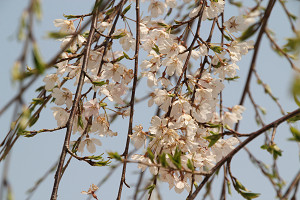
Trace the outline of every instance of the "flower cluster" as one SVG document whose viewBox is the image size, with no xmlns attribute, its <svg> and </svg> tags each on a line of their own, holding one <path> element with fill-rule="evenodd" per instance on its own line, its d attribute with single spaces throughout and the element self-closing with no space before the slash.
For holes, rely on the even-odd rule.
<svg viewBox="0 0 300 200">
<path fill-rule="evenodd" d="M 127 27 L 118 29 L 113 32 L 110 47 L 95 45 L 91 51 L 88 60 L 84 83 L 89 90 L 81 95 L 80 105 L 76 113 L 73 133 L 79 133 L 83 138 L 78 146 L 78 152 L 84 152 L 85 146 L 90 153 L 96 153 L 96 145 L 101 145 L 100 139 L 90 137 L 90 132 L 100 136 L 118 136 L 110 128 L 109 117 L 106 111 L 108 105 L 117 104 L 125 104 L 124 96 L 128 91 L 134 76 L 133 69 L 122 63 L 123 59 L 132 59 L 125 53 L 135 49 L 136 42 L 140 44 L 142 49 L 147 55 L 147 59 L 142 59 L 140 66 L 140 75 L 147 79 L 147 84 L 151 92 L 148 106 L 156 105 L 163 113 L 159 116 L 153 116 L 148 130 L 143 130 L 143 125 L 135 126 L 130 137 L 134 147 L 148 149 L 146 154 L 135 154 L 130 158 L 140 162 L 139 166 L 143 171 L 150 165 L 150 172 L 154 175 L 159 175 L 161 180 L 169 183 L 170 188 L 175 187 L 175 192 L 181 192 L 185 189 L 189 190 L 192 180 L 199 181 L 202 176 L 190 174 L 191 168 L 197 172 L 208 172 L 219 161 L 231 151 L 239 141 L 234 137 L 223 137 L 223 128 L 231 127 L 241 119 L 245 108 L 239 105 L 231 107 L 224 107 L 220 113 L 219 95 L 225 87 L 223 83 L 225 79 L 235 78 L 238 67 L 237 63 L 253 46 L 252 41 L 242 42 L 237 40 L 233 33 L 244 31 L 252 16 L 233 16 L 223 24 L 224 32 L 222 37 L 226 37 L 228 42 L 212 43 L 208 40 L 204 41 L 199 34 L 195 34 L 195 45 L 187 47 L 187 40 L 183 38 L 184 31 L 180 37 L 174 33 L 174 27 L 165 23 L 162 19 L 152 19 L 166 14 L 167 8 L 175 8 L 178 2 L 174 0 L 161 1 L 157 0 L 150 0 L 148 9 L 150 16 L 143 17 L 139 23 L 140 29 L 140 41 L 136 41 L 132 33 Z M 83 55 L 74 64 L 69 61 L 86 43 L 86 35 L 78 35 L 72 39 L 76 29 L 72 20 L 56 19 L 53 24 L 68 35 L 62 39 L 62 48 L 67 50 L 60 56 L 63 60 L 57 64 L 57 72 L 44 77 L 45 89 L 51 93 L 57 107 L 52 108 L 58 127 L 66 126 L 72 105 L 73 92 L 62 85 L 66 81 L 73 80 L 77 85 L 83 62 Z M 210 19 L 216 18 L 223 12 L 225 0 L 214 1 L 200 1 L 189 13 L 190 22 L 199 18 L 206 23 Z M 97 36 L 111 32 L 112 24 L 108 17 L 99 16 L 96 31 Z M 113 51 L 111 47 L 115 40 L 119 40 L 122 51 Z M 114 112 L 118 115 L 127 116 L 129 112 L 123 109 Z M 161 167 L 160 158 L 165 159 L 165 164 L 171 168 Z M 174 163 L 175 155 L 179 155 L 180 165 Z M 93 98 L 88 98 L 89 92 L 94 92 Z M 191 68 L 190 65 L 201 66 L 197 69 Z M 213 142 L 212 136 L 219 136 L 217 140 Z M 178 26 L 184 26 L 185 23 L 177 22 Z M 73 41 L 69 46 L 65 46 L 72 40 Z M 184 0 L 186 4 L 192 0 Z M 89 119 L 93 119 L 90 125 Z M 190 31 L 187 27 L 185 31 Z"/>
</svg>

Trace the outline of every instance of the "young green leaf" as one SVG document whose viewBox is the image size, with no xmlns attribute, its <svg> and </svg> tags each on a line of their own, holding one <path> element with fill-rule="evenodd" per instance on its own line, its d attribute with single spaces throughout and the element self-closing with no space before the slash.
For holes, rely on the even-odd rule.
<svg viewBox="0 0 300 200">
<path fill-rule="evenodd" d="M 192 161 L 190 160 L 192 159 L 188 159 L 187 166 L 190 170 L 194 171 L 195 169 Z"/>
<path fill-rule="evenodd" d="M 121 15 L 125 15 L 131 8 L 131 4 L 129 5 L 123 10 Z"/>
<path fill-rule="evenodd" d="M 35 68 L 39 74 L 41 74 L 45 71 L 46 67 L 45 64 L 42 59 L 37 45 L 35 43 L 33 46 L 33 59 L 35 67 Z"/>
<path fill-rule="evenodd" d="M 220 134 L 212 133 L 214 134 L 203 138 L 209 141 L 209 143 L 208 147 L 212 147 L 222 136 L 222 134 Z"/>
<path fill-rule="evenodd" d="M 216 46 L 212 45 L 211 44 L 210 49 L 219 54 L 221 54 L 221 53 L 223 50 L 223 48 L 219 46 Z"/>
<path fill-rule="evenodd" d="M 56 39 L 60 39 L 65 37 L 69 34 L 61 32 L 60 32 L 48 32 L 48 37 L 51 38 Z"/>
<path fill-rule="evenodd" d="M 159 157 L 160 164 L 164 167 L 168 167 L 168 164 L 166 158 L 166 153 L 162 153 Z"/>
<path fill-rule="evenodd" d="M 119 161 L 122 161 L 122 159 L 120 155 L 116 152 L 108 152 L 109 157 L 113 159 L 115 159 Z"/>
<path fill-rule="evenodd" d="M 147 151 L 149 159 L 153 162 L 151 163 L 155 163 L 154 160 L 154 155 L 150 148 L 148 148 Z"/>
<path fill-rule="evenodd" d="M 108 83 L 105 81 L 93 81 L 92 84 L 96 86 L 102 86 Z"/>
<path fill-rule="evenodd" d="M 294 137 L 293 138 L 289 138 L 289 140 L 300 142 L 300 132 L 297 128 L 293 127 L 290 127 L 290 130 Z"/>
<path fill-rule="evenodd" d="M 145 189 L 149 190 L 148 193 L 149 194 L 151 194 L 153 190 L 154 190 L 156 185 L 154 184 L 150 185 Z"/>
</svg>

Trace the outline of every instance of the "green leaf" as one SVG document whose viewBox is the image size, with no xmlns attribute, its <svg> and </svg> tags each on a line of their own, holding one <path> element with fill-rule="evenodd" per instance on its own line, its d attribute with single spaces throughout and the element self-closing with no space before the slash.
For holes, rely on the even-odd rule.
<svg viewBox="0 0 300 200">
<path fill-rule="evenodd" d="M 299 95 L 300 97 L 300 76 L 296 76 L 294 79 L 292 87 L 292 94 L 295 102 L 300 108 L 300 102 L 298 98 Z"/>
<path fill-rule="evenodd" d="M 289 17 L 295 21 L 296 21 L 298 17 L 290 13 L 289 12 Z"/>
<path fill-rule="evenodd" d="M 115 9 L 115 7 L 112 8 L 105 12 L 107 13 L 105 13 L 107 16 L 113 13 Z"/>
<path fill-rule="evenodd" d="M 61 32 L 48 32 L 47 36 L 50 38 L 56 39 L 60 39 L 66 37 L 68 34 L 69 36 L 69 34 Z"/>
<path fill-rule="evenodd" d="M 256 23 L 252 25 L 246 30 L 242 33 L 241 37 L 239 37 L 240 42 L 241 41 L 245 41 L 246 40 L 255 34 L 259 28 L 261 24 L 259 21 L 258 23 Z"/>
<path fill-rule="evenodd" d="M 129 56 L 124 52 L 123 53 L 124 57 L 129 60 L 131 60 Z"/>
<path fill-rule="evenodd" d="M 45 71 L 46 67 L 45 64 L 42 59 L 37 45 L 35 43 L 33 46 L 33 59 L 35 67 L 35 68 L 39 74 L 41 74 Z"/>
<path fill-rule="evenodd" d="M 227 180 L 227 184 L 228 192 L 231 196 L 232 193 L 231 192 L 231 184 L 229 180 Z"/>
<path fill-rule="evenodd" d="M 25 35 L 24 28 L 25 30 L 26 24 L 26 20 L 28 16 L 28 12 L 26 11 L 25 10 L 22 14 L 22 15 L 18 31 L 18 40 L 20 40 L 24 39 Z"/>
<path fill-rule="evenodd" d="M 163 27 L 168 28 L 170 26 L 166 24 L 161 22 L 157 22 L 158 25 Z"/>
<path fill-rule="evenodd" d="M 264 116 L 265 115 L 267 114 L 267 111 L 264 107 L 258 106 L 258 108 Z"/>
<path fill-rule="evenodd" d="M 11 72 L 12 79 L 13 81 L 20 80 L 22 77 L 21 69 L 21 65 L 20 61 L 16 61 L 13 66 Z"/>
<path fill-rule="evenodd" d="M 153 48 L 152 49 L 159 55 L 160 54 L 159 49 L 159 47 L 155 44 Z"/>
<path fill-rule="evenodd" d="M 152 163 L 156 163 L 154 161 L 154 155 L 150 148 L 147 148 L 147 150 L 148 156 Z"/>
<path fill-rule="evenodd" d="M 270 86 L 266 84 L 264 90 L 265 93 L 268 94 L 272 94 Z"/>
<path fill-rule="evenodd" d="M 222 124 L 216 124 L 208 123 L 207 126 L 208 124 L 209 128 L 221 128 L 222 126 Z"/>
<path fill-rule="evenodd" d="M 173 21 L 177 24 L 183 23 L 180 21 L 175 20 Z"/>
<path fill-rule="evenodd" d="M 115 62 L 118 62 L 125 58 L 124 54 L 123 56 L 121 56 L 116 59 L 115 58 Z"/>
<path fill-rule="evenodd" d="M 187 166 L 190 170 L 194 171 L 195 169 L 192 161 L 190 160 L 192 159 L 188 159 Z"/>
<path fill-rule="evenodd" d="M 159 160 L 162 166 L 164 167 L 168 167 L 168 164 L 166 158 L 166 153 L 162 153 L 159 157 Z"/>
<path fill-rule="evenodd" d="M 105 81 L 93 81 L 92 84 L 96 86 L 100 86 L 100 87 L 108 83 Z"/>
<path fill-rule="evenodd" d="M 63 14 L 64 17 L 68 19 L 79 18 L 77 16 L 71 15 L 67 15 Z"/>
<path fill-rule="evenodd" d="M 123 32 L 118 35 L 114 35 L 113 34 L 112 39 L 118 39 L 123 37 L 126 36 L 126 33 Z"/>
<path fill-rule="evenodd" d="M 38 114 L 35 116 L 30 118 L 29 125 L 29 127 L 31 127 L 37 122 L 39 118 L 39 114 Z"/>
<path fill-rule="evenodd" d="M 290 127 L 290 130 L 294 137 L 293 138 L 289 138 L 289 140 L 294 141 L 300 142 L 300 132 L 297 128 L 293 127 Z"/>
<path fill-rule="evenodd" d="M 82 116 L 80 115 L 78 115 L 78 126 L 80 126 L 83 130 L 84 128 L 84 124 L 83 123 Z"/>
<path fill-rule="evenodd" d="M 180 149 L 177 147 L 176 147 L 174 156 L 173 157 L 176 162 L 179 163 L 181 162 L 181 157 L 182 153 Z"/>
<path fill-rule="evenodd" d="M 287 120 L 287 122 L 289 122 L 293 123 L 300 120 L 300 114 L 297 115 Z"/>
<path fill-rule="evenodd" d="M 211 44 L 210 49 L 219 54 L 221 54 L 221 53 L 223 50 L 223 48 L 219 46 L 216 46 L 212 45 Z"/>
<path fill-rule="evenodd" d="M 108 103 L 103 102 L 99 103 L 100 107 L 104 107 L 103 108 L 107 106 L 107 104 Z"/>
<path fill-rule="evenodd" d="M 181 169 L 182 168 L 181 163 L 181 154 L 182 154 L 178 147 L 176 147 L 174 156 L 173 156 L 170 154 L 168 154 L 169 157 L 171 161 L 176 167 L 177 169 Z"/>
<path fill-rule="evenodd" d="M 131 8 L 131 4 L 129 5 L 123 10 L 121 15 L 125 15 Z"/>
<path fill-rule="evenodd" d="M 261 149 L 267 150 L 270 154 L 272 154 L 274 159 L 276 160 L 278 157 L 278 156 L 282 156 L 282 151 L 275 143 L 273 144 L 265 144 L 261 146 Z"/>
<path fill-rule="evenodd" d="M 40 105 L 44 103 L 45 99 L 43 98 L 33 98 L 32 101 L 31 105 L 32 104 L 40 104 Z"/>
<path fill-rule="evenodd" d="M 245 199 L 250 200 L 254 198 L 256 198 L 261 194 L 255 193 L 253 193 L 246 189 L 244 185 L 234 177 L 233 178 L 233 185 L 235 189 L 239 194 L 245 198 Z"/>
<path fill-rule="evenodd" d="M 107 166 L 112 162 L 108 160 L 104 161 L 106 160 L 102 161 L 95 162 L 94 161 L 93 166 Z"/>
<path fill-rule="evenodd" d="M 228 41 L 232 41 L 234 40 L 230 37 L 224 34 L 225 35 L 223 35 L 226 40 Z"/>
<path fill-rule="evenodd" d="M 240 193 L 245 199 L 250 200 L 258 197 L 261 195 L 258 193 L 244 192 L 241 191 Z"/>
<path fill-rule="evenodd" d="M 109 160 L 104 160 L 102 156 L 104 155 L 102 154 L 98 156 L 91 155 L 93 156 L 88 156 L 87 159 L 90 159 L 92 166 L 107 166 L 112 162 Z M 96 161 L 98 162 L 94 162 L 94 160 Z"/>
<path fill-rule="evenodd" d="M 113 159 L 115 159 L 119 161 L 122 161 L 122 159 L 120 155 L 116 152 L 108 152 L 109 157 Z"/>
<path fill-rule="evenodd" d="M 229 3 L 233 5 L 238 7 L 239 8 L 243 6 L 242 2 L 234 2 L 233 0 L 229 0 Z"/>
<path fill-rule="evenodd" d="M 235 180 L 235 186 L 239 191 L 241 189 L 245 191 L 248 191 L 242 183 L 236 179 Z"/>
<path fill-rule="evenodd" d="M 295 54 L 296 55 L 300 53 L 300 31 L 297 31 L 295 37 L 291 38 L 289 38 L 288 37 L 287 42 L 284 46 L 283 50 L 286 52 L 291 52 Z"/>
<path fill-rule="evenodd" d="M 33 1 L 33 9 L 34 13 L 36 16 L 38 20 L 41 20 L 42 16 L 42 12 L 40 0 L 37 0 Z"/>
<path fill-rule="evenodd" d="M 234 81 L 240 78 L 239 76 L 236 76 L 232 78 L 228 77 L 226 77 L 225 80 L 227 80 L 229 82 L 230 81 Z"/>
<path fill-rule="evenodd" d="M 14 194 L 12 189 L 10 185 L 9 184 L 7 191 L 7 195 L 6 199 L 9 200 L 14 200 L 15 198 L 14 199 Z"/>
<path fill-rule="evenodd" d="M 93 13 L 97 7 L 98 9 L 99 13 L 100 12 L 104 10 L 106 6 L 105 2 L 103 5 L 102 2 L 103 4 L 103 0 L 99 0 L 101 1 L 97 1 L 95 4 L 94 8 L 93 9 Z M 111 4 L 115 2 L 111 1 L 111 2 L 112 3 L 107 6 L 110 7 L 112 5 L 114 4 Z"/>
<path fill-rule="evenodd" d="M 209 141 L 209 143 L 208 147 L 212 147 L 222 136 L 222 134 L 213 133 L 211 130 L 211 133 L 214 134 L 203 138 Z"/>
<path fill-rule="evenodd" d="M 31 111 L 30 109 L 26 108 L 24 108 L 22 112 L 21 116 L 19 120 L 19 123 L 16 125 L 18 125 L 17 129 L 18 127 L 18 135 L 22 135 L 24 131 L 28 125 L 30 119 Z"/>
<path fill-rule="evenodd" d="M 156 185 L 154 184 L 150 185 L 145 189 L 149 190 L 148 193 L 149 194 L 151 194 L 154 189 L 155 189 Z"/>
</svg>

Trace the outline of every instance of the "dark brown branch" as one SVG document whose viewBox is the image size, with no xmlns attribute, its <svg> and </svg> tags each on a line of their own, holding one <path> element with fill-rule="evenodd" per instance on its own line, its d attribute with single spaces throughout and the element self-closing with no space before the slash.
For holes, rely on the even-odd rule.
<svg viewBox="0 0 300 200">
<path fill-rule="evenodd" d="M 66 149 L 69 143 L 73 125 L 73 123 L 75 115 L 81 95 L 81 93 L 84 81 L 84 71 L 86 71 L 90 50 L 95 29 L 97 21 L 98 8 L 96 8 L 96 10 L 93 14 L 89 35 L 87 43 L 85 50 L 83 62 L 80 76 L 74 99 L 73 104 L 67 125 L 67 129 L 65 139 L 60 158 L 55 176 L 55 180 L 52 192 L 51 199 L 51 200 L 55 200 L 57 199 L 57 195 L 59 184 L 62 174 L 63 167 L 65 159 L 67 153 L 67 149 Z M 97 4 L 98 0 L 96 0 L 95 6 Z"/>
<path fill-rule="evenodd" d="M 126 160 L 128 156 L 128 155 L 130 140 L 130 135 L 132 135 L 133 118 L 134 112 L 135 96 L 137 84 L 138 76 L 138 62 L 139 54 L 140 34 L 140 4 L 139 0 L 136 0 L 136 38 L 135 53 L 134 60 L 135 58 L 134 72 L 134 76 L 132 90 L 130 105 L 130 116 L 128 128 L 128 132 L 126 144 L 125 149 L 122 155 Z M 125 183 L 125 176 L 127 164 L 128 163 L 124 162 L 123 165 L 122 173 L 118 192 L 117 200 L 120 200 L 121 198 L 123 183 Z"/>
<path fill-rule="evenodd" d="M 255 68 L 258 52 L 262 38 L 263 34 L 265 33 L 268 20 L 272 10 L 276 1 L 277 0 L 269 0 L 269 2 L 265 12 L 264 16 L 262 20 L 262 24 L 257 38 L 254 47 L 254 51 L 250 67 L 249 69 L 247 79 L 244 88 L 241 98 L 240 103 L 238 104 L 243 105 L 244 103 L 244 102 L 246 95 L 249 90 L 249 86 L 250 86 L 253 69 Z M 235 129 L 236 130 L 238 130 L 239 123 L 237 123 Z"/>
</svg>

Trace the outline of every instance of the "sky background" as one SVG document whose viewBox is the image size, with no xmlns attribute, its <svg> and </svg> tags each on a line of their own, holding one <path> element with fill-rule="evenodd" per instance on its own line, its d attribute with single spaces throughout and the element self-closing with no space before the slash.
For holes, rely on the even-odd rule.
<svg viewBox="0 0 300 200">
<path fill-rule="evenodd" d="M 27 199 L 26 191 L 34 185 L 35 181 L 43 175 L 57 160 L 60 154 L 64 138 L 65 131 L 59 131 L 55 133 L 43 133 L 31 138 L 20 138 L 12 152 L 8 177 L 13 189 L 15 200 Z M 27 6 L 28 1 L 22 0 L 0 0 L 0 25 L 1 29 L 0 36 L 0 60 L 2 61 L 0 79 L 0 109 L 17 93 L 17 87 L 12 84 L 10 73 L 11 67 L 22 51 L 22 43 L 17 41 L 16 34 L 23 9 Z M 257 62 L 257 70 L 264 82 L 270 85 L 273 93 L 286 111 L 291 111 L 297 108 L 290 95 L 290 87 L 294 74 L 287 61 L 270 50 L 269 41 L 263 40 Z M 34 31 L 44 59 L 48 61 L 55 55 L 59 48 L 60 42 L 45 38 L 47 32 L 57 30 L 53 24 L 53 20 L 63 18 L 63 14 L 83 14 L 88 13 L 93 5 L 94 0 L 77 0 L 47 1 L 42 1 L 43 18 L 41 22 L 35 21 Z M 88 189 L 91 184 L 97 184 L 107 172 L 107 168 L 91 167 L 86 163 L 72 159 L 71 163 L 61 180 L 58 199 L 67 200 L 87 199 L 80 192 Z M 254 192 L 263 194 L 257 199 L 274 199 L 275 194 L 266 178 L 262 177 L 258 168 L 254 167 L 245 151 L 240 151 L 232 161 L 232 172 L 247 188 Z M 296 143 L 287 140 L 291 135 L 286 125 L 280 125 L 277 130 L 275 141 L 283 151 L 283 155 L 278 162 L 282 177 L 289 183 L 299 169 L 299 149 Z M 240 70 L 237 75 L 241 77 L 239 81 L 226 84 L 227 89 L 223 91 L 224 106 L 232 106 L 238 104 L 250 63 L 252 53 L 250 53 L 238 63 Z M 277 1 L 268 25 L 276 34 L 279 44 L 283 45 L 286 38 L 293 36 L 289 29 L 289 23 L 281 7 Z M 124 149 L 127 131 L 128 119 L 118 121 L 112 125 L 112 129 L 119 132 L 119 139 L 109 138 L 102 139 L 103 146 L 96 149 L 99 154 L 108 151 L 116 151 L 121 154 Z M 265 95 L 262 87 L 256 84 L 256 80 L 253 76 L 251 87 L 256 102 L 267 110 L 268 115 L 264 117 L 266 123 L 272 122 L 281 116 L 279 110 L 269 97 Z M 111 176 L 108 182 L 97 191 L 98 199 L 115 199 L 118 190 L 121 168 L 118 168 Z M 246 120 L 242 121 L 239 129 L 241 133 L 248 133 L 258 129 L 253 119 L 254 115 L 252 106 L 247 98 L 245 105 L 247 109 L 243 115 Z M 145 124 L 145 127 L 149 126 L 149 121 L 153 115 L 153 110 L 142 104 L 137 104 L 135 110 L 134 125 Z M 40 186 L 31 199 L 49 199 L 52 189 L 55 174 L 51 174 Z M 258 158 L 272 164 L 271 156 L 267 152 L 260 149 L 265 137 L 261 136 L 247 146 Z M 40 120 L 34 128 L 36 130 L 43 128 L 50 128 L 57 127 L 49 107 L 41 115 Z M 133 164 L 129 164 L 131 169 L 127 174 L 127 182 L 133 189 L 124 188 L 123 199 L 130 199 L 131 192 L 134 188 L 137 178 L 136 174 L 139 170 Z M 9 128 L 13 110 L 13 105 L 0 118 L 1 129 L 0 134 L 0 141 L 4 138 Z M 163 195 L 164 199 L 182 199 L 188 194 L 177 195 L 173 190 L 169 191 L 167 184 L 159 184 L 160 190 Z M 40 78 L 24 95 L 28 101 L 37 95 L 34 89 L 44 84 Z M 299 15 L 299 1 L 288 1 L 287 6 L 290 12 Z M 229 8 L 225 7 L 225 20 L 229 19 L 233 15 L 241 13 L 234 7 Z M 150 90 L 143 87 L 138 89 L 138 96 Z M 227 199 L 243 199 L 234 192 L 232 187 L 233 195 Z M 221 191 L 218 186 L 216 192 L 212 192 L 217 199 Z M 2 175 L 3 161 L 0 165 L 0 179 Z M 214 181 L 222 182 L 222 174 Z M 32 63 L 28 57 L 29 65 Z M 143 6 L 141 10 L 147 10 Z M 201 30 L 205 32 L 205 27 Z"/>
</svg>

